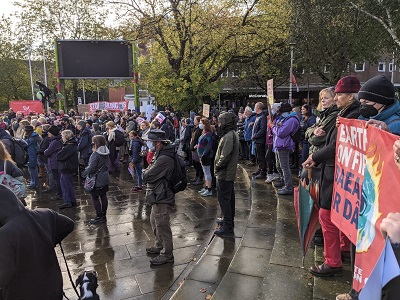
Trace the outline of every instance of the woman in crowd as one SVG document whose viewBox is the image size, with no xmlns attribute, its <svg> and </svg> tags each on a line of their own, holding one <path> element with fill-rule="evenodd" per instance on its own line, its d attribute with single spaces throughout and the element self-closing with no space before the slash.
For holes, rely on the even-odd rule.
<svg viewBox="0 0 400 300">
<path fill-rule="evenodd" d="M 109 120 L 106 124 L 106 129 L 105 136 L 110 154 L 109 155 L 110 159 L 110 163 L 109 170 L 110 173 L 115 172 L 118 174 L 120 171 L 120 167 L 118 159 L 118 148 L 115 143 L 115 138 L 116 130 L 118 130 L 114 122 Z"/>
<path fill-rule="evenodd" d="M 309 145 L 308 141 L 305 137 L 305 132 L 306 134 L 307 129 L 316 123 L 316 119 L 314 115 L 312 113 L 311 106 L 307 104 L 304 104 L 301 109 L 302 119 L 301 117 L 300 125 L 302 137 L 302 150 L 301 163 L 300 165 L 308 158 L 309 154 Z M 301 165 L 300 167 L 300 175 L 301 173 Z"/>
<path fill-rule="evenodd" d="M 212 182 L 211 165 L 213 161 L 213 141 L 211 128 L 211 124 L 207 118 L 202 118 L 199 124 L 199 128 L 202 130 L 202 134 L 199 138 L 197 148 L 197 154 L 199 158 L 204 175 L 205 185 L 203 189 L 199 191 L 200 195 L 205 197 L 208 196 L 212 196 Z"/>
<path fill-rule="evenodd" d="M 131 191 L 134 192 L 141 192 L 143 191 L 142 184 L 142 160 L 141 151 L 143 143 L 143 142 L 136 131 L 133 131 L 129 132 L 129 151 L 130 161 L 129 165 L 134 173 L 136 171 L 138 185 L 133 187 Z"/>
<path fill-rule="evenodd" d="M 74 187 L 73 178 L 73 174 L 77 171 L 79 166 L 77 144 L 74 134 L 71 130 L 64 130 L 61 134 L 63 145 L 62 149 L 57 153 L 57 159 L 59 163 L 60 177 L 60 182 L 64 203 L 58 207 L 61 209 L 70 208 L 77 205 L 75 192 Z"/>
<path fill-rule="evenodd" d="M 84 166 L 87 167 L 88 165 L 89 159 L 92 152 L 91 143 L 91 139 L 92 135 L 89 127 L 86 126 L 86 121 L 80 120 L 77 125 L 77 129 L 79 130 L 78 145 L 78 150 L 80 154 L 80 157 L 83 161 Z"/>
<path fill-rule="evenodd" d="M 61 150 L 62 146 L 62 141 L 59 127 L 52 125 L 48 130 L 48 136 L 50 140 L 48 148 L 44 150 L 44 155 L 47 157 L 49 173 L 51 173 L 51 176 L 49 176 L 49 185 L 47 189 L 42 192 L 47 193 L 54 191 L 58 192 L 57 193 L 56 197 L 62 200 L 62 194 L 60 182 L 60 178 L 59 163 L 57 159 L 57 153 Z"/>
<path fill-rule="evenodd" d="M 142 138 L 147 135 L 150 129 L 150 124 L 148 121 L 144 120 L 140 125 L 140 129 L 139 136 Z M 147 168 L 149 164 L 148 164 L 147 160 L 147 156 L 149 151 L 146 144 L 145 143 L 142 145 L 141 154 L 143 166 L 143 169 Z"/>
<path fill-rule="evenodd" d="M 311 267 L 309 272 L 315 276 L 324 277 L 338 275 L 342 274 L 343 269 L 342 264 L 341 250 L 349 251 L 350 245 L 349 241 L 331 221 L 331 207 L 334 177 L 337 128 L 335 125 L 327 134 L 325 146 L 319 150 L 311 154 L 303 164 L 303 168 L 310 168 L 320 164 L 321 166 L 320 194 L 319 199 L 320 208 L 319 213 L 319 218 L 324 238 L 324 252 L 325 260 L 323 264 Z M 357 98 L 357 94 L 360 88 L 360 83 L 357 77 L 351 75 L 341 78 L 338 82 L 335 88 L 335 99 L 337 107 L 340 109 L 338 116 L 350 119 L 354 119 L 360 117 L 360 103 Z"/>
<path fill-rule="evenodd" d="M 39 178 L 44 177 L 46 177 L 45 172 L 45 170 L 48 175 L 48 180 L 46 185 L 47 187 L 49 186 L 48 181 L 49 183 L 52 179 L 51 178 L 51 174 L 49 173 L 48 164 L 47 165 L 48 160 L 46 156 L 44 155 L 44 151 L 48 148 L 50 143 L 50 139 L 48 135 L 48 130 L 51 126 L 49 124 L 45 124 L 43 125 L 42 126 L 42 139 L 39 148 L 38 152 L 37 150 L 38 156 L 39 176 Z"/>
<path fill-rule="evenodd" d="M 200 116 L 195 116 L 194 119 L 194 126 L 192 130 L 192 135 L 190 145 L 190 150 L 192 151 L 192 155 L 193 165 L 195 169 L 196 173 L 196 177 L 190 181 L 195 185 L 200 185 L 203 183 L 203 179 L 204 175 L 201 164 L 200 159 L 197 152 L 198 143 L 199 139 L 202 134 L 203 130 L 199 128 L 200 120 L 201 120 Z"/>
<path fill-rule="evenodd" d="M 30 175 L 30 184 L 26 187 L 29 189 L 34 189 L 38 187 L 39 185 L 39 181 L 37 163 L 37 153 L 39 149 L 41 138 L 36 132 L 34 132 L 33 128 L 31 125 L 27 125 L 24 130 L 25 134 L 25 139 L 28 145 L 27 151 L 28 155 L 28 171 Z"/>
<path fill-rule="evenodd" d="M 106 222 L 106 215 L 108 204 L 107 193 L 109 189 L 109 176 L 108 172 L 109 160 L 109 150 L 106 145 L 106 140 L 104 136 L 100 135 L 97 135 L 92 138 L 92 147 L 93 151 L 90 157 L 88 166 L 87 166 L 82 174 L 83 177 L 92 176 L 96 176 L 95 184 L 94 189 L 90 192 L 95 210 L 96 210 L 96 217 L 89 221 L 90 224 L 97 224 Z"/>
</svg>

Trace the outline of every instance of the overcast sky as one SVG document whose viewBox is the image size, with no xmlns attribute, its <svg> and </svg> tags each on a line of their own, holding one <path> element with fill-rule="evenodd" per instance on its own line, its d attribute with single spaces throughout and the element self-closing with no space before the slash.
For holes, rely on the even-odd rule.
<svg viewBox="0 0 400 300">
<path fill-rule="evenodd" d="M 14 1 L 15 3 L 15 0 L 0 0 L 0 14 L 2 15 L 9 16 L 12 12 L 16 10 L 16 8 L 13 4 Z"/>
</svg>

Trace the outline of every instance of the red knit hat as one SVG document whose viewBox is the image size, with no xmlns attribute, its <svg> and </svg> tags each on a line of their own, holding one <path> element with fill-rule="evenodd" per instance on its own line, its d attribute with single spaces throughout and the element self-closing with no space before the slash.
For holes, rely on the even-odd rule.
<svg viewBox="0 0 400 300">
<path fill-rule="evenodd" d="M 338 81 L 334 92 L 337 93 L 358 93 L 361 87 L 359 79 L 353 75 L 349 75 L 351 76 L 346 76 L 342 78 Z"/>
</svg>

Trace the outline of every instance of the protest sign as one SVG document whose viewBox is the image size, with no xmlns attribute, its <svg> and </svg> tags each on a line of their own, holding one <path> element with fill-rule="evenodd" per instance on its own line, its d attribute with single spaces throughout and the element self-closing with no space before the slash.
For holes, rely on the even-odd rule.
<svg viewBox="0 0 400 300">
<path fill-rule="evenodd" d="M 27 100 L 13 100 L 15 101 L 10 101 L 10 108 L 11 108 L 16 112 L 22 112 L 25 116 L 32 112 L 35 113 L 43 113 L 43 106 L 41 101 Z"/>
<path fill-rule="evenodd" d="M 128 108 L 128 101 L 122 101 L 118 102 L 95 102 L 88 104 L 89 106 L 89 112 L 92 113 L 96 111 L 97 110 L 118 111 L 126 111 Z"/>
<path fill-rule="evenodd" d="M 202 115 L 207 118 L 209 118 L 210 112 L 210 105 L 208 104 L 203 104 L 203 108 Z"/>
<path fill-rule="evenodd" d="M 272 106 L 274 102 L 274 94 L 273 83 L 273 79 L 271 79 L 267 81 L 267 96 L 269 104 Z"/>
</svg>

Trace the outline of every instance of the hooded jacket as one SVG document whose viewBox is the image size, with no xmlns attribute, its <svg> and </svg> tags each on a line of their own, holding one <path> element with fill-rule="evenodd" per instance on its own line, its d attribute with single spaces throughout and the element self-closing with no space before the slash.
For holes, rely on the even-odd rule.
<svg viewBox="0 0 400 300">
<path fill-rule="evenodd" d="M 93 175 L 97 173 L 95 185 L 96 188 L 100 188 L 108 185 L 110 181 L 109 178 L 108 168 L 110 159 L 109 158 L 109 149 L 105 146 L 100 146 L 96 151 L 91 154 L 88 165 L 82 174 L 82 177 L 86 177 L 89 175 Z"/>
<path fill-rule="evenodd" d="M 296 112 L 291 112 L 287 117 L 279 119 L 275 125 L 272 130 L 273 134 L 273 149 L 275 153 L 278 150 L 292 150 L 295 148 L 295 144 L 291 136 L 293 134 L 299 129 L 300 125 L 300 121 L 298 116 Z"/>
<path fill-rule="evenodd" d="M 64 143 L 62 148 L 57 154 L 57 159 L 59 163 L 59 169 L 61 173 L 69 173 L 69 174 L 73 173 L 77 170 L 79 165 L 78 156 L 77 144 L 76 139 L 73 137 Z"/>
<path fill-rule="evenodd" d="M 252 115 L 250 117 L 246 117 L 245 119 L 244 126 L 244 140 L 247 142 L 251 141 L 252 137 L 252 132 L 255 120 L 256 120 L 256 116 L 253 112 Z"/>
<path fill-rule="evenodd" d="M 224 113 L 219 116 L 218 120 L 221 124 L 220 130 L 221 136 L 216 153 L 214 163 L 214 167 L 216 178 L 223 181 L 234 181 L 236 174 L 237 167 L 239 156 L 239 138 L 235 130 L 236 124 L 236 116 L 231 113 Z"/>
<path fill-rule="evenodd" d="M 4 300 L 61 300 L 63 296 L 63 279 L 54 247 L 73 231 L 74 222 L 69 218 L 49 209 L 41 209 L 27 210 L 11 191 L 12 190 L 0 185 L 0 291 Z"/>
<path fill-rule="evenodd" d="M 27 137 L 26 141 L 28 145 L 27 151 L 28 155 L 28 167 L 31 168 L 35 168 L 37 165 L 37 151 L 39 150 L 40 146 L 41 139 L 39 135 L 35 132 L 32 132 L 32 134 L 28 139 Z"/>
<path fill-rule="evenodd" d="M 167 145 L 160 149 L 157 150 L 149 166 L 143 172 L 143 183 L 147 184 L 146 191 L 146 200 L 149 205 L 157 204 L 162 203 L 167 204 L 174 205 L 175 201 L 175 195 L 170 188 L 169 183 L 172 177 L 172 174 L 174 170 L 174 165 L 175 147 L 172 145 Z"/>
</svg>

